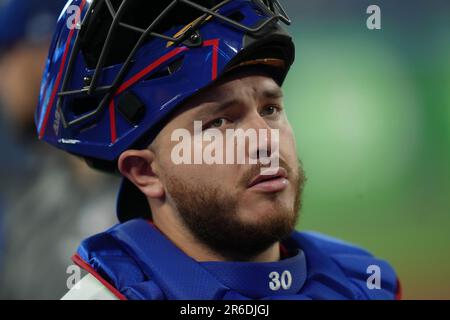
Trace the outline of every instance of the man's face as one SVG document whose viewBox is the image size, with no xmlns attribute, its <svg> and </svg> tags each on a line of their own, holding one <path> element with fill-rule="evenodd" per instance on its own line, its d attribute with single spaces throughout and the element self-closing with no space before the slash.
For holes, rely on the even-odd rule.
<svg viewBox="0 0 450 320">
<path fill-rule="evenodd" d="M 302 189 L 305 180 L 304 173 L 296 154 L 295 139 L 283 108 L 281 89 L 273 79 L 261 73 L 241 73 L 225 79 L 190 100 L 174 118 L 165 126 L 152 145 L 155 151 L 157 172 L 165 188 L 167 200 L 177 209 L 184 224 L 198 239 L 229 258 L 235 259 L 256 255 L 292 232 L 297 221 Z M 213 129 L 217 132 L 222 132 L 225 140 L 227 129 L 266 130 L 268 144 L 265 150 L 258 144 L 251 146 L 249 142 L 245 147 L 245 163 L 222 164 L 174 164 L 173 151 L 180 141 L 171 141 L 172 133 L 178 129 L 187 129 L 191 135 L 192 155 L 199 150 L 204 150 L 211 142 L 199 141 L 199 132 L 194 132 L 194 121 L 202 121 L 202 135 Z M 279 169 L 274 176 L 261 176 L 262 168 L 270 165 L 249 164 L 250 159 L 258 159 L 264 151 L 270 156 L 279 147 Z M 271 130 L 278 130 L 279 139 L 272 140 Z M 224 155 L 230 151 L 224 140 L 222 151 Z M 261 182 L 255 184 L 256 177 Z"/>
</svg>

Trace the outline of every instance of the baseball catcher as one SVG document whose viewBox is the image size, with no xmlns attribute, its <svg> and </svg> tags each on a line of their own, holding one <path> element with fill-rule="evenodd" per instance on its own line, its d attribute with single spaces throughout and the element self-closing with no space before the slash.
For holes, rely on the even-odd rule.
<svg viewBox="0 0 450 320">
<path fill-rule="evenodd" d="M 297 155 L 294 136 L 283 106 L 282 84 L 294 60 L 295 50 L 292 39 L 282 26 L 291 22 L 278 0 L 70 0 L 59 19 L 42 83 L 36 122 L 39 138 L 65 151 L 85 159 L 91 167 L 124 176 L 117 203 L 118 225 L 82 241 L 72 260 L 89 273 L 63 298 L 68 299 L 235 299 L 393 299 L 399 296 L 397 276 L 388 263 L 355 246 L 315 233 L 301 233 L 295 230 L 301 205 L 305 174 Z"/>
</svg>

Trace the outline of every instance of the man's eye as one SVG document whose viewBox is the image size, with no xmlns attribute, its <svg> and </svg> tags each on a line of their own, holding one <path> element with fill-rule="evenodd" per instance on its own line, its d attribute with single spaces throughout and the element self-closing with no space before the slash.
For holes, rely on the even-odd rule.
<svg viewBox="0 0 450 320">
<path fill-rule="evenodd" d="M 276 106 L 272 105 L 271 106 L 267 106 L 260 112 L 261 116 L 269 116 L 274 114 L 278 112 L 279 110 L 280 109 Z"/>
<path fill-rule="evenodd" d="M 226 124 L 226 121 L 228 121 L 224 118 L 219 118 L 212 121 L 207 125 L 206 124 L 205 129 L 214 128 L 219 128 Z"/>
</svg>

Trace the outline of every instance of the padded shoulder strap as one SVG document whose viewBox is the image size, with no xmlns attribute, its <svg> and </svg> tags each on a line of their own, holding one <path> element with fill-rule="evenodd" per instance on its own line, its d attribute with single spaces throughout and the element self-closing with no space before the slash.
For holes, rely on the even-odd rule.
<svg viewBox="0 0 450 320">
<path fill-rule="evenodd" d="M 322 255 L 327 256 L 334 262 L 362 296 L 359 298 L 372 299 L 393 299 L 398 298 L 399 289 L 399 283 L 395 271 L 386 261 L 377 258 L 367 251 L 355 245 L 317 233 L 309 232 L 303 232 L 299 238 L 301 245 L 313 246 L 315 249 L 320 251 Z"/>
</svg>

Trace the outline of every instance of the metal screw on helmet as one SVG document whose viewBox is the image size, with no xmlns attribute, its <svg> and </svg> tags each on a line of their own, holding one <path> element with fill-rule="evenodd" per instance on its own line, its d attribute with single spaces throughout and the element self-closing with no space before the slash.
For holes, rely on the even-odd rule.
<svg viewBox="0 0 450 320">
<path fill-rule="evenodd" d="M 85 87 L 89 87 L 91 83 L 92 79 L 91 77 L 87 77 L 87 76 L 83 78 L 84 85 Z"/>
<path fill-rule="evenodd" d="M 193 41 L 197 40 L 199 37 L 200 36 L 196 33 L 195 33 L 191 35 L 190 40 Z"/>
<path fill-rule="evenodd" d="M 183 42 L 183 44 L 190 48 L 199 47 L 203 45 L 202 37 L 200 35 L 197 31 L 191 30 L 192 33 L 187 40 Z"/>
</svg>

